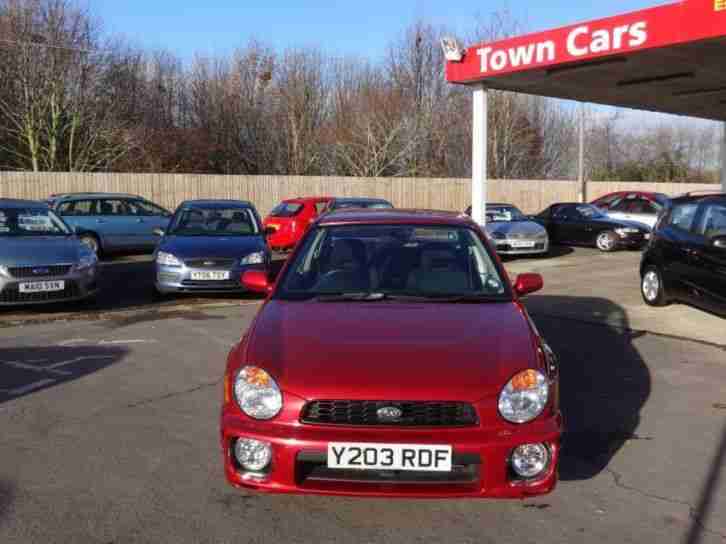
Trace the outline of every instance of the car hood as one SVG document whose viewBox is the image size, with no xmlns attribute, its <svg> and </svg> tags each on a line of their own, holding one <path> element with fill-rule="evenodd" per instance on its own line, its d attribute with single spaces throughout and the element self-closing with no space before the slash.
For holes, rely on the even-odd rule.
<svg viewBox="0 0 726 544">
<path fill-rule="evenodd" d="M 266 368 L 285 391 L 306 399 L 397 400 L 459 400 L 473 402 L 496 394 L 516 372 L 537 364 L 531 332 L 525 316 L 514 303 L 466 304 L 381 302 L 353 303 L 294 302 L 271 300 L 261 310 L 248 339 L 246 362 Z"/>
<path fill-rule="evenodd" d="M 208 236 L 178 236 L 170 235 L 164 237 L 161 241 L 158 249 L 172 254 L 181 259 L 187 259 L 205 257 L 228 258 L 239 258 L 256 251 L 262 251 L 266 249 L 266 245 L 262 236 L 240 236 L 236 237 Z"/>
<path fill-rule="evenodd" d="M 543 226 L 533 221 L 500 221 L 498 222 L 488 222 L 485 227 L 487 232 L 490 234 L 499 233 L 508 236 L 512 235 L 529 236 L 534 236 L 547 234 Z"/>
<path fill-rule="evenodd" d="M 70 264 L 78 262 L 84 247 L 75 236 L 31 236 L 29 237 L 3 237 L 0 241 L 0 265 L 9 266 L 30 266 L 39 265 Z"/>
</svg>

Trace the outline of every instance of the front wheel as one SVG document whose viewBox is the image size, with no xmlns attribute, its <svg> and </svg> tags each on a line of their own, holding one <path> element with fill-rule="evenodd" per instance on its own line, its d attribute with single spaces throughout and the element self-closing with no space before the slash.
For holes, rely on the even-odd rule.
<svg viewBox="0 0 726 544">
<path fill-rule="evenodd" d="M 665 287 L 662 275 L 657 267 L 651 265 L 644 270 L 641 281 L 641 293 L 644 300 L 649 306 L 660 307 L 668 304 L 668 298 L 665 291 Z"/>
<path fill-rule="evenodd" d="M 617 246 L 617 237 L 615 233 L 610 231 L 605 231 L 598 234 L 596 241 L 596 246 L 600 251 L 607 252 L 611 252 L 615 250 Z"/>
</svg>

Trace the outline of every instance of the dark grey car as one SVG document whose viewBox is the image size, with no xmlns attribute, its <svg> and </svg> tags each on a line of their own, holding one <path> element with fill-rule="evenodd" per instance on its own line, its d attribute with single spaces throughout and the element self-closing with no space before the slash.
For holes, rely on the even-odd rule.
<svg viewBox="0 0 726 544">
<path fill-rule="evenodd" d="M 241 281 L 242 274 L 249 269 L 266 269 L 270 266 L 271 255 L 259 215 L 251 203 L 243 201 L 217 200 L 184 201 L 176 211 L 166 232 L 157 231 L 162 237 L 154 254 L 156 272 L 155 289 L 162 294 L 181 292 L 227 292 L 244 291 Z"/>
<path fill-rule="evenodd" d="M 0 199 L 0 305 L 12 305 L 55 302 L 77 300 L 93 296 L 98 290 L 97 256 L 76 237 L 70 228 L 43 203 L 24 200 Z"/>
</svg>

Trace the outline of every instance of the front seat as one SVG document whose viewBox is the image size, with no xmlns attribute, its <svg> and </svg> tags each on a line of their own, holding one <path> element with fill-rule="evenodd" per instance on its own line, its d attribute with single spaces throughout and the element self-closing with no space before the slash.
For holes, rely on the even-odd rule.
<svg viewBox="0 0 726 544">
<path fill-rule="evenodd" d="M 341 292 L 352 291 L 367 291 L 370 287 L 370 277 L 368 271 L 365 245 L 361 240 L 351 239 L 338 239 L 332 241 L 322 264 L 320 277 L 311 290 L 316 291 Z"/>
<path fill-rule="evenodd" d="M 421 265 L 410 274 L 406 289 L 422 293 L 443 294 L 465 293 L 473 290 L 465 267 L 460 261 L 455 251 L 447 248 L 424 249 L 421 253 Z"/>
</svg>

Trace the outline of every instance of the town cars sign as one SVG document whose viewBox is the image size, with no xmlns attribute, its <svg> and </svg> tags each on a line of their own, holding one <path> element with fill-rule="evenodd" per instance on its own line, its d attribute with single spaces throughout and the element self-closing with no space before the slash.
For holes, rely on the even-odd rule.
<svg viewBox="0 0 726 544">
<path fill-rule="evenodd" d="M 447 81 L 454 83 L 471 83 L 500 75 L 538 68 L 546 68 L 569 63 L 591 60 L 648 49 L 675 45 L 709 38 L 726 34 L 726 0 L 685 0 L 680 2 L 544 32 L 474 46 L 467 49 L 461 62 L 447 62 Z"/>
</svg>

